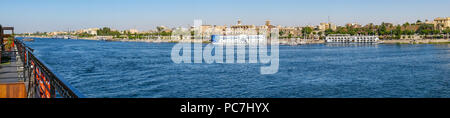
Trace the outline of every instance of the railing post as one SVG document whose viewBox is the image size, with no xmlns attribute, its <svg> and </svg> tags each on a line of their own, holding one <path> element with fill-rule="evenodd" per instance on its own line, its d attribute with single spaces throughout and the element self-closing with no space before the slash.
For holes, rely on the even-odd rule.
<svg viewBox="0 0 450 118">
<path fill-rule="evenodd" d="M 19 50 L 20 54 L 19 54 L 21 58 L 21 59 L 23 62 L 22 61 L 23 68 L 24 72 L 23 70 L 24 81 L 28 81 L 27 80 L 28 75 L 27 77 L 26 75 L 28 71 L 28 66 L 26 61 L 25 61 L 23 56 L 22 55 L 24 54 L 24 50 L 22 45 L 18 43 L 16 43 L 16 46 L 19 46 L 18 50 L 20 47 L 20 52 Z M 20 45 L 17 45 L 18 44 Z"/>
<path fill-rule="evenodd" d="M 54 86 L 52 85 L 55 84 L 51 81 L 49 81 L 50 85 L 50 93 L 51 97 L 50 95 L 51 98 L 56 98 L 56 91 Z"/>
<path fill-rule="evenodd" d="M 29 80 L 27 81 L 29 81 L 28 86 L 29 86 L 28 88 L 29 96 L 31 96 L 35 97 L 35 93 L 34 95 L 36 88 L 35 90 L 34 77 L 34 66 L 30 66 L 28 69 L 28 76 Z"/>
</svg>

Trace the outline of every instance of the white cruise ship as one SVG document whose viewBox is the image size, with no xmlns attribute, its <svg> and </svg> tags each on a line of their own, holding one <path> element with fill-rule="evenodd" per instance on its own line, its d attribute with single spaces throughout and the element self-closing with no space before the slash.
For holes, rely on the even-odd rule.
<svg viewBox="0 0 450 118">
<path fill-rule="evenodd" d="M 333 34 L 335 35 L 330 35 L 326 37 L 326 42 L 329 43 L 378 43 L 379 39 L 378 36 L 371 36 L 361 35 L 355 36 L 340 34 Z"/>
</svg>

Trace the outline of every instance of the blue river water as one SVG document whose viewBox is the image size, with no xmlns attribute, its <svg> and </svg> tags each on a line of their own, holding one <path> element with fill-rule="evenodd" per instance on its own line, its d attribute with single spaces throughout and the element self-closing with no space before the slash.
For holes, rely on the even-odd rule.
<svg viewBox="0 0 450 118">
<path fill-rule="evenodd" d="M 264 64 L 175 64 L 171 59 L 171 50 L 175 43 L 110 42 L 82 40 L 47 39 L 41 38 L 31 42 L 26 42 L 27 45 L 35 49 L 35 54 L 45 62 L 74 87 L 87 97 L 104 98 L 233 98 L 364 98 L 373 98 L 396 97 L 407 98 L 450 97 L 450 45 L 446 44 L 440 45 L 430 45 L 426 44 L 414 45 L 389 45 L 385 44 L 371 45 L 316 44 L 312 45 L 290 46 L 280 46 L 280 63 L 278 73 L 271 75 L 260 75 L 260 68 Z"/>
</svg>

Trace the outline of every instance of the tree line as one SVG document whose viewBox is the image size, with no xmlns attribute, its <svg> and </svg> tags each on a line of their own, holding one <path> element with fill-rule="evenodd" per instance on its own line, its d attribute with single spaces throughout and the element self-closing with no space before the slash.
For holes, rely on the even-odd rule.
<svg viewBox="0 0 450 118">
<path fill-rule="evenodd" d="M 338 34 L 361 35 L 378 35 L 382 37 L 385 37 L 395 39 L 399 39 L 403 35 L 440 35 L 442 38 L 442 35 L 448 35 L 450 32 L 450 28 L 448 27 L 441 30 L 437 28 L 432 24 L 429 24 L 423 23 L 419 20 L 415 23 L 411 24 L 407 22 L 403 24 L 397 25 L 393 25 L 389 23 L 384 23 L 384 22 L 380 25 L 375 25 L 371 23 L 361 27 L 345 26 L 338 26 L 334 31 L 330 28 L 328 28 L 324 31 L 319 31 L 319 29 L 310 27 L 303 27 L 301 31 L 301 32 L 303 36 L 298 36 L 302 38 L 304 35 L 311 37 L 310 35 L 321 36 L 321 37 L 326 36 L 332 34 Z M 280 32 L 280 35 L 286 35 L 285 32 Z M 292 34 L 289 34 L 288 37 L 292 37 Z"/>
</svg>

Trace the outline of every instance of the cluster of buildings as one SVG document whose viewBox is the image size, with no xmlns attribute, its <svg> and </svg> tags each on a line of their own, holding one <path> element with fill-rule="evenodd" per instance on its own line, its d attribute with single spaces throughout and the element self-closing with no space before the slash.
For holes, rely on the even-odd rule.
<svg viewBox="0 0 450 118">
<path fill-rule="evenodd" d="M 274 26 L 270 24 L 270 21 L 266 21 L 265 25 L 260 26 L 250 25 L 244 25 L 241 20 L 238 20 L 236 25 L 227 26 L 225 25 L 219 26 L 221 25 L 201 25 L 200 28 L 200 32 L 199 32 L 202 37 L 209 38 L 209 36 L 214 35 L 239 35 L 243 34 L 248 35 L 255 35 L 264 34 L 268 32 L 272 28 L 281 27 L 279 26 Z M 191 27 L 191 31 L 192 30 L 196 27 Z"/>
<path fill-rule="evenodd" d="M 83 29 L 72 31 L 61 31 L 49 32 L 46 34 L 50 36 L 63 35 L 70 35 L 83 34 L 87 34 L 95 36 L 98 35 L 98 30 L 100 30 L 100 28 L 86 28 L 88 29 Z M 142 33 L 138 31 L 140 30 L 135 29 L 123 30 L 122 31 L 114 29 L 111 29 L 111 31 L 119 31 L 121 33 L 127 33 L 125 32 L 133 34 L 136 33 Z"/>
<path fill-rule="evenodd" d="M 259 26 L 242 24 L 242 20 L 237 20 L 237 24 L 229 26 L 223 25 L 224 26 L 210 25 L 202 25 L 201 28 L 201 35 L 207 37 L 205 38 L 210 38 L 207 36 L 216 35 L 239 35 L 243 34 L 248 35 L 257 35 L 266 34 L 274 28 L 278 29 L 281 33 L 280 32 L 280 37 L 298 37 L 303 35 L 302 31 L 305 27 L 295 26 L 288 26 L 272 25 L 270 20 L 266 20 L 264 25 Z M 320 23 L 320 25 L 316 26 L 305 26 L 312 28 L 310 29 L 315 29 L 314 31 L 318 32 L 322 32 L 328 29 L 336 30 L 337 28 L 336 24 L 330 23 Z"/>
<path fill-rule="evenodd" d="M 323 36 L 326 34 L 322 33 L 329 29 L 335 31 L 339 28 L 337 25 L 329 22 L 325 23 L 321 23 L 316 26 L 302 26 L 304 27 L 296 26 L 288 26 L 272 25 L 270 20 L 265 21 L 264 25 L 259 26 L 243 24 L 240 18 L 235 25 L 228 26 L 226 25 L 201 25 L 199 34 L 205 39 L 209 39 L 213 35 L 239 35 L 243 34 L 248 35 L 258 35 L 265 34 L 273 28 L 277 28 L 280 32 L 280 37 L 298 37 L 305 36 L 302 31 L 305 28 L 313 29 L 312 30 L 311 34 Z M 123 33 L 128 33 L 132 34 L 147 33 L 153 33 L 168 32 L 170 33 L 175 30 L 194 31 L 194 26 L 187 28 L 177 27 L 179 28 L 171 28 L 163 26 L 159 26 L 154 30 L 142 32 L 136 29 L 132 29 L 120 31 L 118 32 Z M 99 28 L 89 28 L 73 31 L 65 32 L 63 31 L 46 33 L 49 35 L 60 35 L 85 34 L 96 36 Z M 431 24 L 437 29 L 444 30 L 442 29 L 450 28 L 450 17 L 445 18 L 437 18 L 432 21 L 426 21 L 421 23 Z M 372 24 L 368 24 L 364 26 L 360 24 L 356 23 L 349 23 L 344 25 L 346 27 L 357 28 L 370 27 L 375 26 Z M 419 27 L 417 26 L 405 26 L 404 29 L 416 29 Z M 394 26 L 393 24 L 389 23 L 385 23 L 385 25 Z M 113 29 L 111 31 L 119 31 Z"/>
<path fill-rule="evenodd" d="M 229 26 L 225 25 L 200 25 L 200 35 L 205 38 L 210 38 L 211 35 L 239 35 L 243 34 L 248 35 L 258 35 L 266 33 L 272 29 L 275 28 L 279 29 L 280 32 L 284 32 L 280 35 L 281 37 L 290 35 L 293 37 L 301 36 L 303 27 L 295 26 L 287 26 L 283 27 L 279 25 L 272 25 L 270 20 L 265 21 L 265 24 L 260 26 L 243 24 L 241 20 L 237 20 L 237 24 Z M 111 29 L 113 31 L 118 31 L 121 33 L 128 33 L 132 34 L 139 33 L 146 33 L 167 32 L 171 32 L 175 30 L 186 30 L 193 31 L 195 27 L 194 26 L 187 28 L 183 28 L 179 27 L 175 28 L 171 28 L 164 26 L 158 26 L 155 30 L 145 31 L 140 31 L 136 29 L 132 29 L 120 31 L 119 30 Z M 68 35 L 83 34 L 87 34 L 95 36 L 99 33 L 96 32 L 101 28 L 86 28 L 88 29 L 83 29 L 72 31 L 61 31 L 49 32 L 46 34 L 52 36 L 61 35 Z M 317 26 L 305 26 L 313 29 L 317 29 L 318 32 L 328 29 L 336 30 L 337 25 L 330 23 L 321 23 Z"/>
<path fill-rule="evenodd" d="M 439 18 L 436 18 L 432 21 L 427 21 L 424 23 L 429 24 L 433 24 L 436 29 L 443 30 L 447 28 L 450 28 L 450 17 L 443 18 L 437 17 Z"/>
</svg>

